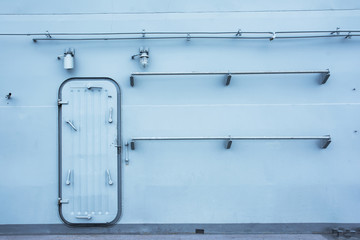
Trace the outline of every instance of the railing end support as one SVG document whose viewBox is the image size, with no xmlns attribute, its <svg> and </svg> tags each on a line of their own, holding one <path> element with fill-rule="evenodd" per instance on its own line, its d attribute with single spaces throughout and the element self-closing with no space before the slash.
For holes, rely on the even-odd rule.
<svg viewBox="0 0 360 240">
<path fill-rule="evenodd" d="M 331 143 L 331 139 L 329 136 L 329 138 L 324 140 L 321 147 L 322 149 L 326 149 L 330 144 Z"/>
<path fill-rule="evenodd" d="M 232 75 L 229 73 L 226 77 L 226 79 L 225 86 L 229 86 L 231 81 Z"/>
<path fill-rule="evenodd" d="M 132 74 L 130 77 L 130 83 L 131 87 L 134 87 L 134 77 Z"/>
<path fill-rule="evenodd" d="M 226 149 L 230 149 L 232 144 L 232 140 L 230 135 L 229 138 L 226 144 Z"/>
<path fill-rule="evenodd" d="M 328 80 L 330 76 L 330 71 L 326 72 L 328 73 L 323 73 L 322 75 L 321 84 L 325 84 Z"/>
</svg>

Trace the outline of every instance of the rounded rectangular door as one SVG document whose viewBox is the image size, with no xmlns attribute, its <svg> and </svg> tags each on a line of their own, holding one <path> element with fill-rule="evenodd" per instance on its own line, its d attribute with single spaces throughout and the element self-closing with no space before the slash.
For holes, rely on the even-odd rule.
<svg viewBox="0 0 360 240">
<path fill-rule="evenodd" d="M 73 78 L 67 80 L 60 86 L 59 93 L 59 175 L 59 213 L 64 222 L 71 225 L 82 224 L 110 224 L 116 222 L 120 215 L 120 141 L 120 89 L 116 82 L 107 78 Z"/>
</svg>

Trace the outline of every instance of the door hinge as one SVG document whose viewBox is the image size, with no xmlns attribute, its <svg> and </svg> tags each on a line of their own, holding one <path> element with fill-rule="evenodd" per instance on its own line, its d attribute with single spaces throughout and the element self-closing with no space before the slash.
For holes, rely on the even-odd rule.
<svg viewBox="0 0 360 240">
<path fill-rule="evenodd" d="M 64 199 L 58 198 L 58 205 L 65 204 L 69 204 L 69 200 L 68 199 Z"/>
<path fill-rule="evenodd" d="M 118 154 L 120 154 L 122 149 L 122 146 L 120 145 L 115 145 L 116 149 L 117 147 Z"/>
<path fill-rule="evenodd" d="M 64 105 L 68 105 L 69 103 L 67 100 L 66 102 L 61 100 L 62 99 L 58 99 L 58 103 L 57 101 L 58 105 L 59 106 Z"/>
</svg>

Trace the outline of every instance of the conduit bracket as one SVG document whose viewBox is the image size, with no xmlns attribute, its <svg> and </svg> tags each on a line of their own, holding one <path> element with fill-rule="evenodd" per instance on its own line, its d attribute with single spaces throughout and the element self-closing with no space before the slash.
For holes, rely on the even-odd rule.
<svg viewBox="0 0 360 240">
<path fill-rule="evenodd" d="M 235 36 L 239 36 L 238 37 L 242 36 L 241 28 L 240 30 L 239 28 Z"/>
<path fill-rule="evenodd" d="M 273 31 L 272 35 L 269 40 L 272 41 L 276 38 L 276 33 L 274 32 Z"/>
<path fill-rule="evenodd" d="M 332 35 L 336 33 L 338 36 L 340 34 L 339 30 L 341 29 L 338 27 L 337 26 L 336 30 L 330 33 Z"/>
<path fill-rule="evenodd" d="M 345 36 L 345 39 L 351 39 L 352 35 L 351 37 L 351 32 L 348 32 L 347 36 Z"/>
<path fill-rule="evenodd" d="M 191 40 L 191 36 L 189 32 L 187 35 L 187 41 L 190 41 Z"/>
<path fill-rule="evenodd" d="M 47 39 L 48 38 L 52 38 L 52 37 L 49 32 L 50 31 L 46 31 L 45 35 Z"/>
</svg>

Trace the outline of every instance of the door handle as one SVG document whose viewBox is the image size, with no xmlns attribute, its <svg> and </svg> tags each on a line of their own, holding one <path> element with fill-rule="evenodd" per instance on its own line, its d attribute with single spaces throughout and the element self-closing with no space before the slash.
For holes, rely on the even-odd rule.
<svg viewBox="0 0 360 240">
<path fill-rule="evenodd" d="M 108 184 L 111 185 L 113 184 L 113 182 L 111 178 L 110 172 L 107 168 L 106 172 L 108 177 Z"/>
<path fill-rule="evenodd" d="M 102 87 L 96 86 L 92 86 L 89 85 L 88 84 L 87 89 L 91 90 L 92 89 L 102 89 Z"/>
<path fill-rule="evenodd" d="M 113 112 L 113 108 L 111 107 L 109 110 L 109 117 L 108 122 L 111 123 L 113 122 L 112 116 Z"/>
<path fill-rule="evenodd" d="M 79 215 L 77 216 L 76 217 L 76 218 L 81 219 L 85 219 L 89 220 L 93 217 L 89 215 Z"/>
<path fill-rule="evenodd" d="M 71 170 L 69 168 L 67 176 L 66 185 L 70 185 L 71 181 L 70 183 L 71 174 Z"/>
<path fill-rule="evenodd" d="M 77 131 L 77 129 L 74 125 L 70 120 L 67 120 L 66 123 L 68 123 L 73 129 L 73 130 Z"/>
</svg>

